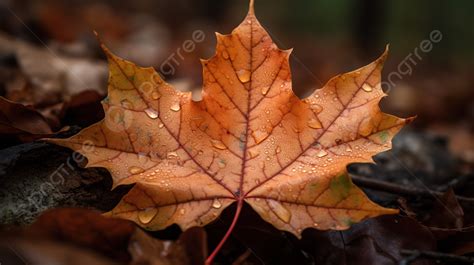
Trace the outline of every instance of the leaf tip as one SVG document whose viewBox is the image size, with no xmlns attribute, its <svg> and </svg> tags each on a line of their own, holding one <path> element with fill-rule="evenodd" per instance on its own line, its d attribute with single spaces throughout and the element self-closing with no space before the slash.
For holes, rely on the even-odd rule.
<svg viewBox="0 0 474 265">
<path fill-rule="evenodd" d="M 383 65 L 385 62 L 388 56 L 389 52 L 389 45 L 388 43 L 385 47 L 385 49 L 381 56 L 377 59 L 377 63 Z"/>
<path fill-rule="evenodd" d="M 102 212 L 102 216 L 109 218 L 112 218 L 113 216 L 113 215 L 112 211 L 107 212 L 103 213 Z"/>
<path fill-rule="evenodd" d="M 93 30 L 93 34 L 94 34 L 97 40 L 98 41 L 101 48 L 104 52 L 108 58 L 112 57 L 113 55 L 111 51 L 106 47 L 99 34 L 97 31 Z"/>
<path fill-rule="evenodd" d="M 417 117 L 417 115 L 410 117 L 405 119 L 405 124 L 409 124 L 413 122 Z"/>
<path fill-rule="evenodd" d="M 289 57 L 292 53 L 294 49 L 295 48 L 290 48 L 282 51 L 287 55 L 288 59 Z"/>
</svg>

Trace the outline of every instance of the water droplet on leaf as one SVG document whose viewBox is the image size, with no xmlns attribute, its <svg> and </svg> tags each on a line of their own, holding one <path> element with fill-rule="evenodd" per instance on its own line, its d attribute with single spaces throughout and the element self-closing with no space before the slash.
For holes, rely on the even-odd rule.
<svg viewBox="0 0 474 265">
<path fill-rule="evenodd" d="M 179 111 L 181 108 L 180 104 L 178 103 L 180 102 L 175 102 L 177 103 L 173 103 L 170 107 L 171 110 L 175 112 Z"/>
<path fill-rule="evenodd" d="M 157 91 L 153 91 L 151 97 L 152 95 L 152 99 L 156 99 L 155 100 L 160 98 L 161 96 L 159 92 Z"/>
<path fill-rule="evenodd" d="M 311 104 L 310 107 L 313 112 L 317 114 L 321 112 L 323 109 L 323 107 L 321 105 L 317 104 Z"/>
<path fill-rule="evenodd" d="M 310 119 L 307 124 L 308 124 L 309 127 L 314 129 L 318 129 L 322 128 L 321 122 L 317 119 Z"/>
<path fill-rule="evenodd" d="M 243 69 L 237 71 L 237 75 L 239 79 L 242 83 L 245 83 L 250 81 L 251 75 L 250 71 Z"/>
<path fill-rule="evenodd" d="M 323 149 L 322 149 L 317 153 L 317 157 L 321 157 L 319 158 L 326 156 L 328 153 Z"/>
<path fill-rule="evenodd" d="M 214 199 L 213 204 L 212 202 L 212 207 L 216 209 L 217 209 L 221 208 L 222 204 L 221 203 L 218 199 Z"/>
<path fill-rule="evenodd" d="M 156 215 L 158 211 L 156 208 L 147 208 L 138 212 L 138 218 L 141 223 L 146 224 L 150 223 Z"/>
<path fill-rule="evenodd" d="M 219 169 L 220 168 L 225 168 L 226 166 L 226 161 L 222 159 L 221 158 L 218 162 Z"/>
<path fill-rule="evenodd" d="M 223 58 L 225 59 L 229 59 L 229 53 L 228 55 L 227 51 L 223 51 L 222 54 Z"/>
<path fill-rule="evenodd" d="M 252 149 L 248 151 L 249 156 L 250 158 L 254 158 L 258 156 L 260 154 L 258 150 Z"/>
<path fill-rule="evenodd" d="M 170 152 L 167 154 L 167 158 L 170 159 L 179 159 L 179 157 L 177 153 L 175 152 Z"/>
<path fill-rule="evenodd" d="M 129 168 L 129 172 L 132 174 L 138 174 L 144 172 L 144 169 L 140 167 L 133 166 Z"/>
<path fill-rule="evenodd" d="M 214 147 L 218 149 L 223 150 L 227 149 L 227 147 L 219 140 L 212 139 L 211 142 L 213 146 Z"/>
<path fill-rule="evenodd" d="M 275 153 L 278 154 L 281 152 L 281 147 L 279 146 L 277 146 L 275 150 Z"/>
<path fill-rule="evenodd" d="M 158 118 L 158 113 L 155 109 L 149 108 L 147 109 L 145 109 L 145 111 L 146 115 L 152 119 L 154 119 Z"/>
<path fill-rule="evenodd" d="M 372 86 L 368 85 L 370 84 L 365 83 L 362 85 L 362 89 L 366 92 L 371 92 L 373 90 Z"/>
</svg>

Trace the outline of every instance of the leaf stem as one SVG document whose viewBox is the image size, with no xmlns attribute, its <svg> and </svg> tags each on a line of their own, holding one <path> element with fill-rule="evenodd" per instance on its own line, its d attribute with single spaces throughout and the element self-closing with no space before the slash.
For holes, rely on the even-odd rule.
<svg viewBox="0 0 474 265">
<path fill-rule="evenodd" d="M 211 265 L 215 257 L 218 253 L 227 240 L 231 234 L 236 224 L 243 206 L 243 199 L 239 198 L 236 211 L 232 222 L 229 228 L 224 236 L 217 246 L 211 254 L 205 261 L 205 265 Z"/>
</svg>

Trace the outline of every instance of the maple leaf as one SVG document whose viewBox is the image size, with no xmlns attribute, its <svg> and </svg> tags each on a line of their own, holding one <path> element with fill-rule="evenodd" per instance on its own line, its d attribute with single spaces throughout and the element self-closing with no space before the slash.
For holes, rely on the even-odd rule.
<svg viewBox="0 0 474 265">
<path fill-rule="evenodd" d="M 207 60 L 202 60 L 204 82 L 201 102 L 192 101 L 191 92 L 180 92 L 165 82 L 153 68 L 143 68 L 116 56 L 102 45 L 108 58 L 110 71 L 108 97 L 103 102 L 107 118 L 68 139 L 55 139 L 49 141 L 79 151 L 88 158 L 88 167 L 104 167 L 110 171 L 114 181 L 114 186 L 135 183 L 134 187 L 109 214 L 134 221 L 147 229 L 158 230 L 175 223 L 184 229 L 194 226 L 203 226 L 216 219 L 222 210 L 237 201 L 235 217 L 224 238 L 207 261 L 211 261 L 235 226 L 244 202 L 248 203 L 262 218 L 278 228 L 300 236 L 303 229 L 311 227 L 321 229 L 346 229 L 353 223 L 379 215 L 397 213 L 397 210 L 384 208 L 370 201 L 363 192 L 352 183 L 346 172 L 346 165 L 355 162 L 370 162 L 375 154 L 390 149 L 392 137 L 412 118 L 403 119 L 380 112 L 379 102 L 385 95 L 381 88 L 381 71 L 388 51 L 374 62 L 355 71 L 337 76 L 307 98 L 300 100 L 292 91 L 289 63 L 290 50 L 279 50 L 256 18 L 251 1 L 247 18 L 229 35 L 217 35 L 216 55 Z M 94 147 L 80 150 L 85 143 Z"/>
</svg>

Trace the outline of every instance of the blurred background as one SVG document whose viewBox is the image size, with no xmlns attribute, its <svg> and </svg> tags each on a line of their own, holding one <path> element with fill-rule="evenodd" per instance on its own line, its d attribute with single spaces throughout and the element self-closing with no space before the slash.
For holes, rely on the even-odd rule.
<svg viewBox="0 0 474 265">
<path fill-rule="evenodd" d="M 353 164 L 347 167 L 353 181 L 365 191 L 372 200 L 384 206 L 401 209 L 403 215 L 369 220 L 347 231 L 319 232 L 308 228 L 301 241 L 272 227 L 248 207 L 244 209 L 235 231 L 222 251 L 219 264 L 239 264 L 233 261 L 248 258 L 250 264 L 342 264 L 349 260 L 354 264 L 391 264 L 403 258 L 400 249 L 432 250 L 459 255 L 474 253 L 474 81 L 474 0 L 445 1 L 441 0 L 255 0 L 256 15 L 281 49 L 294 48 L 291 58 L 293 89 L 301 98 L 322 86 L 333 76 L 359 68 L 375 60 L 390 43 L 390 53 L 383 72 L 383 87 L 390 97 L 381 102 L 383 111 L 403 117 L 418 115 L 394 140 L 393 150 L 375 156 L 376 164 Z M 200 58 L 209 58 L 215 53 L 215 32 L 227 34 L 240 23 L 247 13 L 248 0 L 136 0 L 132 1 L 50 0 L 0 0 L 0 238 L 9 245 L 11 241 L 1 233 L 3 224 L 29 224 L 46 210 L 61 207 L 93 208 L 105 212 L 113 208 L 130 187 L 120 187 L 110 192 L 112 184 L 108 171 L 100 168 L 82 168 L 79 162 L 69 166 L 72 151 L 35 140 L 47 137 L 68 136 L 102 119 L 104 115 L 100 101 L 106 96 L 108 70 L 104 55 L 93 32 L 116 54 L 141 66 L 153 66 L 177 89 L 199 91 L 202 83 Z M 90 250 L 103 251 L 107 257 L 127 259 L 129 248 L 137 243 L 113 239 L 127 235 L 127 227 L 92 218 L 90 213 L 67 210 L 63 213 L 45 215 L 31 230 L 57 235 L 56 242 L 67 247 L 76 240 Z M 189 236 L 194 251 L 201 251 L 197 244 L 216 246 L 232 220 L 235 206 L 231 206 L 213 223 L 205 227 L 208 239 L 197 242 L 198 236 Z M 177 239 L 181 232 L 176 225 L 167 229 L 148 234 L 159 239 Z M 50 258 L 42 243 L 32 243 L 38 251 L 36 256 Z M 58 183 L 51 179 L 67 164 L 64 182 Z M 66 253 L 67 263 L 85 260 Z M 0 258 L 5 257 L 5 252 L 0 239 Z M 165 251 L 153 251 L 149 259 Z"/>
<path fill-rule="evenodd" d="M 215 44 L 214 32 L 229 33 L 246 15 L 248 0 L 200 0 L 154 1 L 150 0 L 114 1 L 0 0 L 0 95 L 12 101 L 31 106 L 47 119 L 53 132 L 69 125 L 86 126 L 101 118 L 101 108 L 97 103 L 106 93 L 107 66 L 93 31 L 97 32 L 103 41 L 113 52 L 140 65 L 153 66 L 180 89 L 199 89 L 201 82 L 201 67 L 198 59 L 213 56 Z M 469 0 L 450 1 L 434 0 L 407 1 L 351 0 L 284 0 L 278 1 L 256 0 L 256 12 L 260 21 L 272 36 L 281 49 L 295 48 L 291 60 L 294 89 L 299 96 L 303 97 L 313 90 L 321 87 L 332 76 L 355 69 L 371 62 L 383 52 L 386 44 L 390 44 L 390 55 L 383 74 L 391 97 L 382 103 L 385 111 L 404 116 L 419 115 L 413 127 L 448 136 L 452 150 L 471 161 L 474 156 L 473 124 L 474 116 L 474 49 L 474 2 Z M 195 45 L 191 52 L 183 52 L 183 42 L 191 39 Z M 196 31 L 204 32 L 204 40 L 192 40 Z M 173 71 L 162 65 L 173 58 Z M 92 106 L 78 109 L 73 106 Z"/>
</svg>

